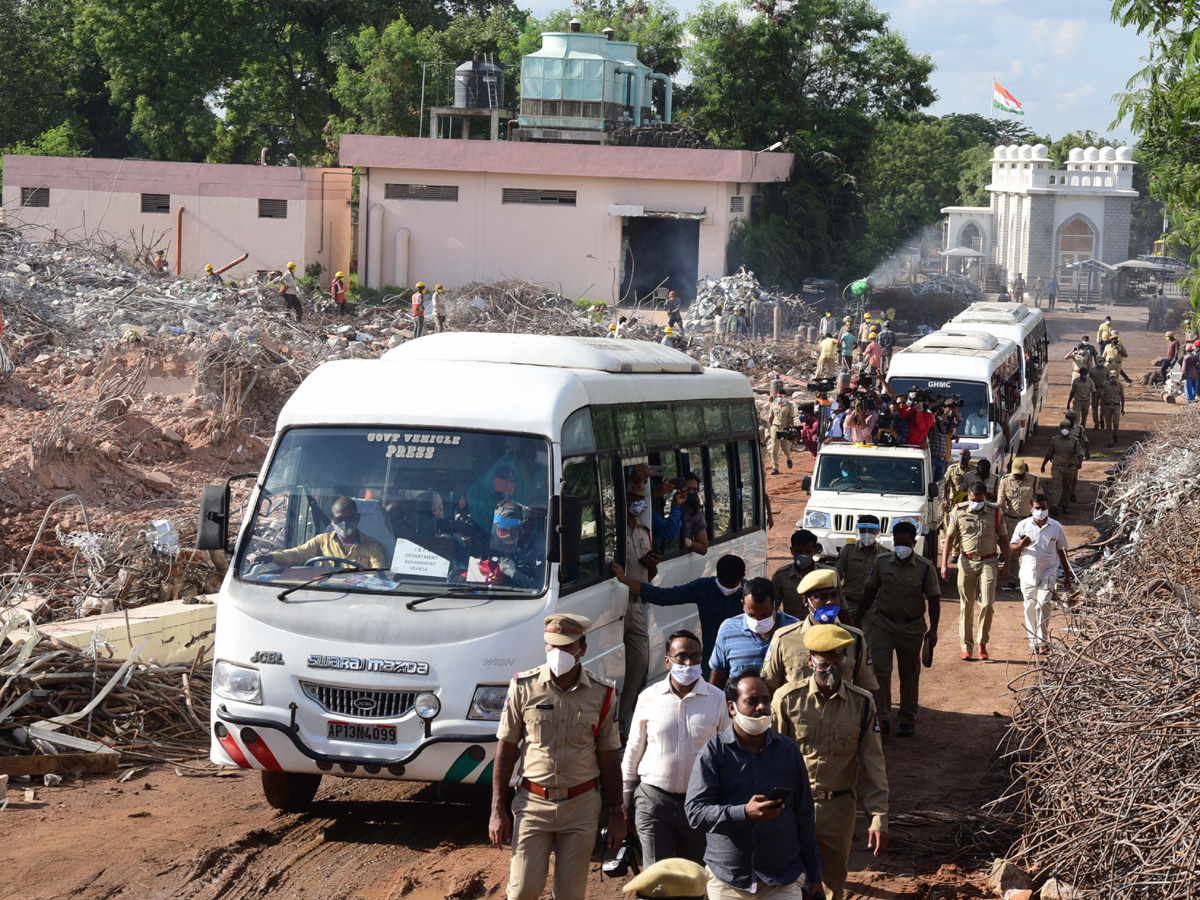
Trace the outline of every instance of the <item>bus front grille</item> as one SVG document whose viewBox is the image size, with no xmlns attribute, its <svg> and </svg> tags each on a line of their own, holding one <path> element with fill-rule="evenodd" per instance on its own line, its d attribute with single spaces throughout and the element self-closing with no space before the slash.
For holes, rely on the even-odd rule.
<svg viewBox="0 0 1200 900">
<path fill-rule="evenodd" d="M 353 689 L 306 682 L 300 682 L 306 696 L 328 713 L 366 719 L 387 719 L 400 717 L 412 709 L 417 692 Z"/>
</svg>

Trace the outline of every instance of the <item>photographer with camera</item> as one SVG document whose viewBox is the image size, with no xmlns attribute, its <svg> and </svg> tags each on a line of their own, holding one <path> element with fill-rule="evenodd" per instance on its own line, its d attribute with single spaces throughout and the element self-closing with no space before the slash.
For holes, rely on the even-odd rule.
<svg viewBox="0 0 1200 900">
<path fill-rule="evenodd" d="M 951 398 L 942 402 L 935 416 L 934 424 L 928 435 L 929 445 L 934 482 L 940 482 L 945 475 L 949 464 L 950 450 L 957 427 L 961 420 L 957 411 L 957 405 Z"/>
</svg>

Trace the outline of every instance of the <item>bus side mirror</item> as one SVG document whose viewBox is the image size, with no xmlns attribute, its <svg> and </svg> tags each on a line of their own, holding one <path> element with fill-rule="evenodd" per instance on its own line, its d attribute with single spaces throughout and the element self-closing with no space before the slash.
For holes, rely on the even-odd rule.
<svg viewBox="0 0 1200 900">
<path fill-rule="evenodd" d="M 999 421 L 998 410 L 998 406 L 994 401 L 989 404 L 989 418 L 993 421 Z"/>
<path fill-rule="evenodd" d="M 812 481 L 811 476 L 806 476 L 802 479 L 801 486 L 802 490 L 807 493 L 811 493 Z"/>
<path fill-rule="evenodd" d="M 934 501 L 938 496 L 938 485 L 935 483 L 931 483 L 927 485 L 927 498 Z"/>
<path fill-rule="evenodd" d="M 551 532 L 558 538 L 551 545 L 547 562 L 557 562 L 564 566 L 577 566 L 579 562 L 582 532 L 582 500 L 578 497 L 567 495 L 561 495 L 553 499 L 552 508 Z"/>
<path fill-rule="evenodd" d="M 202 489 L 197 527 L 197 539 L 196 546 L 198 550 L 226 550 L 228 537 L 229 504 L 230 492 L 228 483 L 221 485 L 208 485 Z"/>
</svg>

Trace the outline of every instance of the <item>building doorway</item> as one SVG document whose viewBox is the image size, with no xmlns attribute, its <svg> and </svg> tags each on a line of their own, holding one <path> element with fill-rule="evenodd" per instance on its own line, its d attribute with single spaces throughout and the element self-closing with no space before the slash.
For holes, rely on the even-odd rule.
<svg viewBox="0 0 1200 900">
<path fill-rule="evenodd" d="M 647 217 L 630 217 L 625 219 L 622 240 L 622 265 L 623 277 L 620 295 L 630 301 L 647 297 L 658 287 L 675 291 L 678 298 L 685 303 L 690 303 L 696 296 L 699 254 L 699 221 L 695 219 L 682 219 Z"/>
<path fill-rule="evenodd" d="M 1087 274 L 1079 270 L 1067 269 L 1063 267 L 1094 258 L 1095 236 L 1092 228 L 1081 218 L 1076 217 L 1066 224 L 1060 233 L 1059 248 L 1058 270 L 1061 274 L 1060 287 L 1073 287 L 1077 284 L 1087 284 Z"/>
</svg>

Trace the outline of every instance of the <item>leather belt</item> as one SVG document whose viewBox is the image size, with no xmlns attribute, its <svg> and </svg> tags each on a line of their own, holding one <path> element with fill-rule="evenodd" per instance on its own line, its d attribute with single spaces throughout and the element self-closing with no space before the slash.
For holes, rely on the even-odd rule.
<svg viewBox="0 0 1200 900">
<path fill-rule="evenodd" d="M 814 800 L 829 800 L 853 793 L 851 789 L 836 791 L 812 791 Z"/>
<path fill-rule="evenodd" d="M 999 555 L 994 552 L 990 554 L 981 556 L 973 557 L 964 551 L 960 554 L 972 562 L 977 561 L 984 561 L 995 558 Z"/>
<path fill-rule="evenodd" d="M 523 777 L 520 785 L 534 794 L 547 800 L 556 801 L 570 799 L 595 789 L 598 783 L 598 778 L 594 778 L 584 783 L 568 788 L 546 787 Z"/>
</svg>

